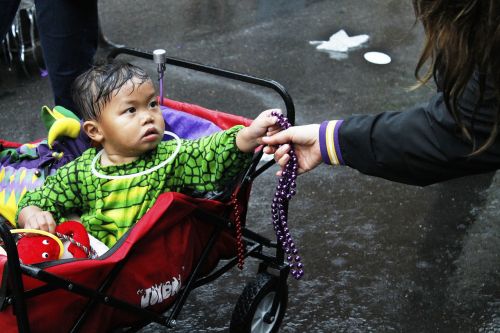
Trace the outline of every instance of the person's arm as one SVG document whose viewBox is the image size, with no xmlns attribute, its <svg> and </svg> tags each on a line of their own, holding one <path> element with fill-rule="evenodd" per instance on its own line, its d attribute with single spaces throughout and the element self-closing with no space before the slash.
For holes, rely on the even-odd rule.
<svg viewBox="0 0 500 333">
<path fill-rule="evenodd" d="M 254 153 L 246 153 L 241 151 L 236 144 L 236 135 L 245 127 L 238 125 L 224 131 L 218 132 L 209 136 L 194 140 L 183 140 L 182 148 L 176 161 L 175 169 L 176 179 L 182 179 L 182 186 L 190 188 L 197 191 L 211 191 L 218 190 L 229 182 L 233 181 L 250 163 Z"/>
<path fill-rule="evenodd" d="M 446 108 L 442 95 L 438 94 L 426 107 L 417 107 L 405 112 L 388 112 L 372 116 L 356 116 L 346 119 L 338 129 L 338 139 L 339 153 L 343 159 L 343 163 L 366 174 L 375 176 L 398 182 L 422 186 L 462 176 L 496 170 L 500 164 L 500 144 L 498 140 L 485 152 L 476 156 L 469 156 L 472 151 L 472 146 L 470 142 L 464 139 L 453 118 Z M 484 141 L 488 134 L 491 116 L 498 105 L 488 100 L 478 111 L 476 115 L 476 119 L 482 119 L 482 124 L 479 120 L 475 128 L 476 137 Z M 472 113 L 472 109 L 461 109 L 465 118 Z"/>
<path fill-rule="evenodd" d="M 216 133 L 212 135 L 195 140 L 187 140 L 183 142 L 183 148 L 178 159 L 178 165 L 176 170 L 179 179 L 183 179 L 184 185 L 197 191 L 211 191 L 218 190 L 234 182 L 243 170 L 249 166 L 256 148 L 262 144 L 262 136 L 274 133 L 279 130 L 276 125 L 277 117 L 270 114 L 274 111 L 281 112 L 275 108 L 263 112 L 253 120 L 249 127 L 235 126 L 227 130 Z"/>
<path fill-rule="evenodd" d="M 299 160 L 300 171 L 304 172 L 312 169 L 322 162 L 329 164 L 347 165 L 363 173 L 398 182 L 422 186 L 457 177 L 496 170 L 500 165 L 500 140 L 498 139 L 483 153 L 473 156 L 469 156 L 472 151 L 472 143 L 464 138 L 454 119 L 446 107 L 442 94 L 438 93 L 426 106 L 419 106 L 404 112 L 387 112 L 375 115 L 366 115 L 354 116 L 338 121 L 327 121 L 319 125 L 298 126 L 262 140 L 267 144 L 273 145 L 289 143 L 293 143 Z M 479 146 L 487 139 L 493 123 L 493 117 L 499 106 L 490 82 L 487 87 L 480 107 L 475 111 L 475 105 L 478 99 L 478 82 L 476 73 L 468 84 L 459 102 L 459 111 L 465 122 L 470 124 L 474 114 L 474 133 Z M 287 145 L 277 149 L 269 146 L 265 151 L 269 153 L 275 152 L 275 157 L 282 167 L 287 160 Z M 307 158 L 311 162 L 306 165 Z"/>
<path fill-rule="evenodd" d="M 53 232 L 56 224 L 63 214 L 73 209 L 77 209 L 81 207 L 81 202 L 78 189 L 78 178 L 75 160 L 57 170 L 56 174 L 48 177 L 42 186 L 26 193 L 20 201 L 18 207 L 16 220 L 19 227 L 37 229 Z"/>
<path fill-rule="evenodd" d="M 473 148 L 471 141 L 465 139 L 460 129 L 445 104 L 442 93 L 438 92 L 427 105 L 417 107 L 404 112 L 389 112 L 367 116 L 356 116 L 345 119 L 336 133 L 340 153 L 345 164 L 364 173 L 403 183 L 423 186 L 453 178 L 496 170 L 500 165 L 500 143 L 498 139 L 483 153 L 471 156 Z M 494 114 L 498 112 L 499 103 L 493 89 L 493 83 L 488 79 L 480 106 L 476 108 L 479 97 L 479 75 L 475 72 L 457 103 L 460 116 L 473 134 L 476 141 L 476 148 L 480 147 L 488 137 L 493 125 Z"/>
</svg>

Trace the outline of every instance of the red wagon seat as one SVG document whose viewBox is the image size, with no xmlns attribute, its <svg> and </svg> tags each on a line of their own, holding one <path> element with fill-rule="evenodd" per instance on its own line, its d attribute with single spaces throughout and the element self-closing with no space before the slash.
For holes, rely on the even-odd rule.
<svg viewBox="0 0 500 333">
<path fill-rule="evenodd" d="M 214 225 L 194 216 L 193 211 L 198 208 L 220 215 L 226 206 L 219 202 L 203 199 L 194 199 L 179 193 L 168 192 L 160 196 L 155 204 L 131 230 L 113 247 L 99 259 L 83 259 L 66 262 L 59 262 L 44 266 L 44 270 L 97 291 L 113 267 L 122 261 L 127 260 L 123 268 L 105 294 L 121 300 L 156 311 L 165 311 L 177 296 L 180 288 L 184 286 L 210 235 Z M 58 289 L 27 299 L 27 306 L 32 332 L 68 332 L 81 314 L 89 300 L 66 290 Z M 95 307 L 81 332 L 104 332 L 119 326 L 128 325 L 138 321 L 138 316 L 133 313 L 98 303 Z M 216 244 L 205 267 L 206 271 L 213 269 L 221 258 L 229 258 L 235 254 L 235 239 L 227 232 L 223 232 Z M 17 332 L 16 318 L 8 307 L 0 315 L 0 325 L 2 333 Z M 31 277 L 23 276 L 25 290 L 31 290 L 45 284 Z M 5 270 L 7 260 L 3 256 L 0 260 L 0 273 Z M 2 285 L 6 282 L 4 273 Z"/>
</svg>

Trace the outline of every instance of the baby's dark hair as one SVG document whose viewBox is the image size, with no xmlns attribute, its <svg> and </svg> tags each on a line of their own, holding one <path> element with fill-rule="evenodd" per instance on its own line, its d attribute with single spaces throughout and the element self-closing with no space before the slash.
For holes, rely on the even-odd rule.
<svg viewBox="0 0 500 333">
<path fill-rule="evenodd" d="M 138 86 L 147 81 L 151 80 L 150 76 L 142 69 L 134 65 L 127 63 L 114 62 L 93 67 L 76 78 L 72 86 L 72 98 L 78 110 L 82 115 L 84 120 L 96 120 L 99 118 L 103 108 L 111 99 L 129 80 L 136 79 Z"/>
</svg>

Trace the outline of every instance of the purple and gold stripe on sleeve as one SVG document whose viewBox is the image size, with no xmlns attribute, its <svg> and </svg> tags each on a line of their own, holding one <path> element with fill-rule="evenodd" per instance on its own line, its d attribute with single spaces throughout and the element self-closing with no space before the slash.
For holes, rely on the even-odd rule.
<svg viewBox="0 0 500 333">
<path fill-rule="evenodd" d="M 333 120 L 331 121 L 324 121 L 320 126 L 319 135 L 319 139 L 321 154 L 324 162 L 331 165 L 343 165 L 344 163 L 341 154 L 338 135 L 339 129 L 343 121 L 344 120 Z"/>
</svg>

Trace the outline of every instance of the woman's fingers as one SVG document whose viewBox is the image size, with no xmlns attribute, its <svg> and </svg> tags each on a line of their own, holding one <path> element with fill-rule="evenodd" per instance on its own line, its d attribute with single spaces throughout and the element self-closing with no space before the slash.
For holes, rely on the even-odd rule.
<svg viewBox="0 0 500 333">
<path fill-rule="evenodd" d="M 290 129 L 286 129 L 288 130 L 278 131 L 272 135 L 268 136 L 262 138 L 262 140 L 265 144 L 272 145 L 277 145 L 286 143 L 291 142 Z"/>
<path fill-rule="evenodd" d="M 285 154 L 289 159 L 288 152 L 289 152 L 291 147 L 290 146 L 289 144 L 284 144 L 277 149 L 275 153 L 275 160 L 283 167 L 286 163 L 286 162 L 282 164 L 283 157 L 285 157 Z"/>
<path fill-rule="evenodd" d="M 264 146 L 263 151 L 266 154 L 270 155 L 274 154 L 277 148 L 278 147 L 272 146 L 266 146 L 268 145 Z"/>
<path fill-rule="evenodd" d="M 270 136 L 274 135 L 282 130 L 280 129 L 282 128 L 276 127 L 271 127 L 269 128 L 268 129 L 268 130 L 266 134 L 266 136 Z"/>
<path fill-rule="evenodd" d="M 276 174 L 277 176 L 281 176 L 284 169 L 286 165 L 290 158 L 291 157 L 287 154 L 285 154 L 278 160 L 277 161 L 280 167 L 280 169 Z"/>
</svg>

